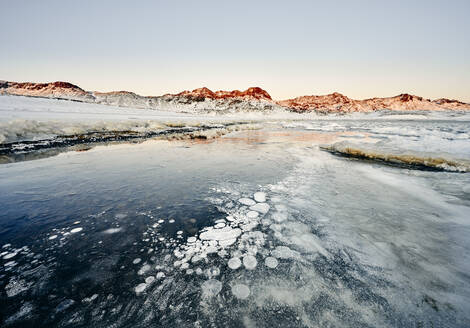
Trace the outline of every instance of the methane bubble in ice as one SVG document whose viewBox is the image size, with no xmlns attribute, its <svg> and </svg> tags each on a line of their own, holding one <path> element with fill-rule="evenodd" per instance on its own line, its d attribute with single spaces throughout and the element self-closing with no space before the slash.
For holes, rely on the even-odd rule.
<svg viewBox="0 0 470 328">
<path fill-rule="evenodd" d="M 127 217 L 127 214 L 121 213 L 118 214 L 117 215 L 116 213 L 115 218 L 119 219 L 123 219 L 123 218 Z"/>
<path fill-rule="evenodd" d="M 234 296 L 239 299 L 245 299 L 250 295 L 250 291 L 249 287 L 243 284 L 235 284 L 237 285 L 233 285 L 231 289 Z"/>
<path fill-rule="evenodd" d="M 161 272 L 159 272 L 156 274 L 156 277 L 157 279 L 161 279 L 165 277 L 165 273 Z"/>
<path fill-rule="evenodd" d="M 154 282 L 155 281 L 155 277 L 151 276 L 150 276 L 146 278 L 145 281 L 146 284 L 150 284 Z"/>
<path fill-rule="evenodd" d="M 278 260 L 276 258 L 272 257 L 267 257 L 265 260 L 265 265 L 270 268 L 276 268 L 278 265 Z"/>
<path fill-rule="evenodd" d="M 72 233 L 77 233 L 83 230 L 83 228 L 81 227 L 77 227 L 79 228 L 75 228 L 70 231 Z"/>
<path fill-rule="evenodd" d="M 222 287 L 222 283 L 219 281 L 215 279 L 209 279 L 202 284 L 201 289 L 202 287 L 203 296 L 206 297 L 211 297 L 215 296 L 221 291 Z"/>
<path fill-rule="evenodd" d="M 264 214 L 268 212 L 270 208 L 270 206 L 266 203 L 258 203 L 250 207 L 250 210 L 259 212 Z"/>
<path fill-rule="evenodd" d="M 253 200 L 249 198 L 241 198 L 237 201 L 242 204 L 247 206 L 251 206 L 256 204 L 257 203 Z"/>
<path fill-rule="evenodd" d="M 300 253 L 296 251 L 290 249 L 289 247 L 285 246 L 277 246 L 276 249 L 271 252 L 274 257 L 283 259 L 298 258 L 300 257 Z"/>
<path fill-rule="evenodd" d="M 121 228 L 112 228 L 108 229 L 104 231 L 103 232 L 103 233 L 108 234 L 112 234 L 120 232 L 123 229 Z"/>
<path fill-rule="evenodd" d="M 141 259 L 139 258 L 137 258 L 133 260 L 133 264 L 137 264 L 141 262 Z"/>
<path fill-rule="evenodd" d="M 259 215 L 259 213 L 255 211 L 250 211 L 246 214 L 247 218 L 252 219 L 254 219 L 258 217 Z"/>
<path fill-rule="evenodd" d="M 147 284 L 146 283 L 142 283 L 138 285 L 135 288 L 135 290 L 136 294 L 140 294 L 141 293 L 147 288 Z"/>
<path fill-rule="evenodd" d="M 256 265 L 257 265 L 257 261 L 255 257 L 251 255 L 245 255 L 243 259 L 243 263 L 246 269 L 252 270 L 255 269 Z"/>
<path fill-rule="evenodd" d="M 49 237 L 49 240 L 53 240 L 57 238 L 59 236 L 55 235 L 53 235 Z"/>
<path fill-rule="evenodd" d="M 254 195 L 254 197 L 255 201 L 261 203 L 266 202 L 266 194 L 263 192 L 256 192 Z"/>
<path fill-rule="evenodd" d="M 188 243 L 192 243 L 196 242 L 197 238 L 193 236 L 194 237 L 190 237 L 187 239 Z"/>
<path fill-rule="evenodd" d="M 241 260 L 238 258 L 236 257 L 229 259 L 228 264 L 229 268 L 234 270 L 239 268 L 241 265 Z"/>
</svg>

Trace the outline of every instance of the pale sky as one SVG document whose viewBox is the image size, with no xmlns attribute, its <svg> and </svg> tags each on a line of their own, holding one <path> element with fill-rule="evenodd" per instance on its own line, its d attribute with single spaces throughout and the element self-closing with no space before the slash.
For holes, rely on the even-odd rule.
<svg viewBox="0 0 470 328">
<path fill-rule="evenodd" d="M 391 96 L 406 92 L 430 98 L 456 98 L 470 103 L 470 0 L 432 1 L 402 0 L 288 1 L 181 1 L 103 1 L 0 0 L 0 80 L 46 82 L 59 80 L 72 82 L 87 90 L 128 90 L 144 95 L 158 95 L 206 86 L 213 90 L 245 89 L 253 85 L 266 89 L 274 99 L 284 99 L 302 95 L 325 94 L 336 91 L 357 99 L 379 96 Z"/>
</svg>

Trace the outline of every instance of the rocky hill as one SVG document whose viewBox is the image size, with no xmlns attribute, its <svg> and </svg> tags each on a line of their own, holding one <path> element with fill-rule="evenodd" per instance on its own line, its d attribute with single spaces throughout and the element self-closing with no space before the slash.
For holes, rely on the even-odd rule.
<svg viewBox="0 0 470 328">
<path fill-rule="evenodd" d="M 235 90 L 231 91 L 213 91 L 204 87 L 189 91 L 185 91 L 175 94 L 166 94 L 162 96 L 143 96 L 127 91 L 103 92 L 94 92 L 86 91 L 75 85 L 67 82 L 36 83 L 24 82 L 26 83 L 0 81 L 0 94 L 53 98 L 127 107 L 165 110 L 181 112 L 206 112 L 231 113 L 247 111 L 266 112 L 287 110 L 297 112 L 368 112 L 386 109 L 403 111 L 410 110 L 470 110 L 470 104 L 444 98 L 432 100 L 409 94 L 403 94 L 392 97 L 355 100 L 336 92 L 331 94 L 318 96 L 303 96 L 291 99 L 278 101 L 273 100 L 268 92 L 258 87 L 251 87 L 244 91 Z"/>
</svg>

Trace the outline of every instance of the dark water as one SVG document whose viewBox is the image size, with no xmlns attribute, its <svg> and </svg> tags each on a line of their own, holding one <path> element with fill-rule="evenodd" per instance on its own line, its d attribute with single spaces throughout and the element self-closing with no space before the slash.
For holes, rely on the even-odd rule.
<svg viewBox="0 0 470 328">
<path fill-rule="evenodd" d="M 84 152 L 67 152 L 55 157 L 0 166 L 0 262 L 0 323 L 6 327 L 314 327 L 320 326 L 349 327 L 466 327 L 469 319 L 469 242 L 467 174 L 405 170 L 338 158 L 319 150 L 317 145 L 338 137 L 327 132 L 311 132 L 297 128 L 288 132 L 281 130 L 240 132 L 212 141 L 149 141 L 142 144 L 103 146 Z M 257 203 L 268 207 L 268 213 L 255 207 L 255 218 L 250 219 L 254 192 L 263 192 L 268 199 Z M 229 259 L 241 259 L 240 267 L 231 266 Z M 246 205 L 240 198 L 251 198 Z"/>
</svg>

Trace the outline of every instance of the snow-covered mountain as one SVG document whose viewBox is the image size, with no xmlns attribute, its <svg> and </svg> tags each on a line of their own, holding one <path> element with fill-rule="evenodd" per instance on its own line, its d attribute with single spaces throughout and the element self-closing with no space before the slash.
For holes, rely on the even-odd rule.
<svg viewBox="0 0 470 328">
<path fill-rule="evenodd" d="M 185 91 L 175 94 L 167 94 L 160 96 L 143 96 L 127 91 L 101 92 L 86 91 L 75 85 L 67 82 L 37 83 L 24 82 L 24 83 L 0 81 L 0 94 L 53 98 L 125 107 L 155 109 L 178 112 L 203 112 L 230 113 L 255 111 L 268 113 L 278 111 L 310 112 L 314 111 L 323 112 L 368 112 L 385 109 L 402 111 L 411 110 L 470 110 L 470 104 L 444 98 L 432 100 L 409 94 L 403 94 L 392 97 L 358 100 L 352 99 L 339 93 L 317 96 L 303 96 L 286 100 L 276 101 L 272 99 L 268 92 L 258 87 L 251 87 L 244 91 L 212 91 L 205 87 L 189 91 Z"/>
<path fill-rule="evenodd" d="M 304 96 L 276 102 L 280 105 L 294 111 L 299 112 L 319 111 L 324 112 L 368 112 L 385 109 L 402 111 L 413 110 L 470 110 L 470 104 L 464 103 L 457 100 L 452 100 L 443 98 L 435 100 L 425 99 L 423 97 L 407 94 L 402 94 L 394 97 L 378 98 L 359 100 L 352 99 L 339 93 L 331 93 L 333 94 L 318 96 Z"/>
</svg>

